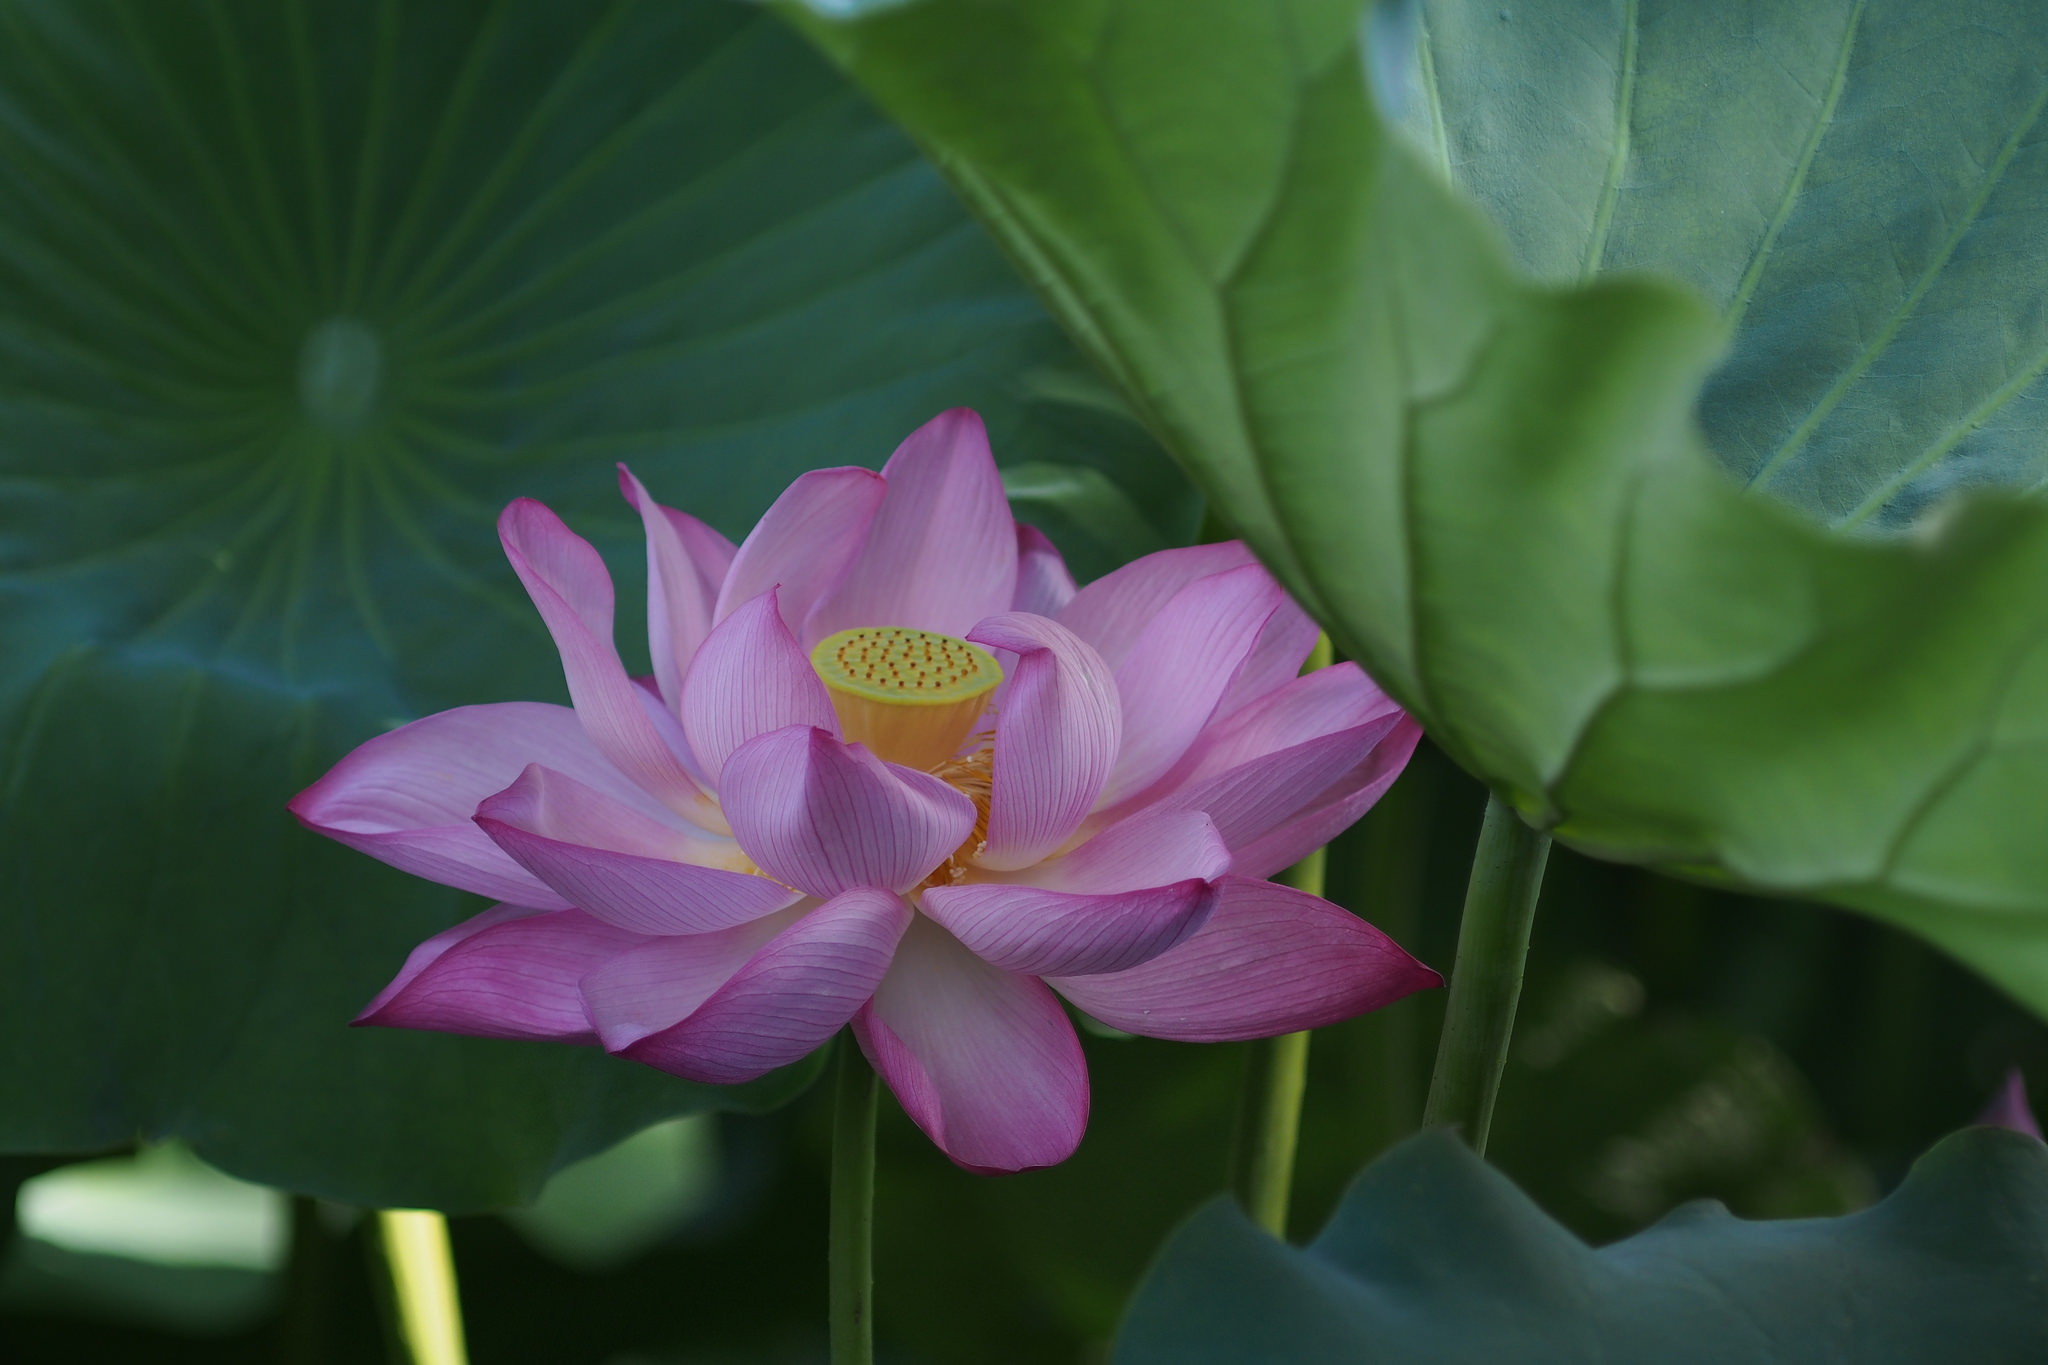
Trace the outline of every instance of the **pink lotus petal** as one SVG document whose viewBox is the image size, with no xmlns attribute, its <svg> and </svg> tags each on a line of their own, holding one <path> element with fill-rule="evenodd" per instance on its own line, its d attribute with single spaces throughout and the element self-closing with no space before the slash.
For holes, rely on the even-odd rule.
<svg viewBox="0 0 2048 1365">
<path fill-rule="evenodd" d="M 742 847 L 760 868 L 782 881 L 824 898 L 864 885 L 906 893 L 940 865 L 970 835 L 977 817 L 972 801 L 937 778 L 883 762 L 862 746 L 844 744 L 816 727 L 794 726 L 749 740 L 726 761 L 722 793 L 725 810 Z"/>
<path fill-rule="evenodd" d="M 543 912 L 502 904 L 426 941 L 414 949 L 400 973 L 353 1022 L 362 1025 L 426 1029 L 486 1037 L 592 1043 L 597 1039 L 585 1011 L 578 982 L 602 961 L 647 942 L 643 937 L 605 924 L 575 910 Z"/>
<path fill-rule="evenodd" d="M 1285 601 L 1285 593 L 1261 566 L 1249 565 L 1197 580 L 1181 590 L 1148 624 L 1115 674 L 1124 720 L 1124 743 L 1101 800 L 1106 806 L 1145 789 L 1173 768 L 1202 732 L 1272 616 Z"/>
<path fill-rule="evenodd" d="M 1296 680 L 1321 635 L 1320 626 L 1284 592 L 1279 605 L 1266 623 L 1246 661 L 1216 709 L 1219 716 L 1226 716 Z"/>
<path fill-rule="evenodd" d="M 1148 623 L 1185 587 L 1202 578 L 1257 562 L 1241 542 L 1232 541 L 1171 549 L 1150 554 L 1121 567 L 1081 589 L 1059 616 L 1059 621 L 1096 648 L 1112 669 L 1120 668 Z"/>
<path fill-rule="evenodd" d="M 1347 661 L 1294 678 L 1210 725 L 1168 777 L 1147 796 L 1152 797 L 1219 774 L 1249 761 L 1323 737 L 1379 722 L 1390 730 L 1403 713 L 1356 664 Z"/>
<path fill-rule="evenodd" d="M 983 962 L 927 918 L 919 916 L 904 935 L 891 968 L 870 1003 L 853 1017 L 853 1027 L 863 1050 L 913 1120 L 957 1164 L 980 1173 L 1004 1173 L 1057 1164 L 1073 1152 L 1084 1134 L 1089 1105 L 1087 1070 L 1078 1040 L 1057 1000 L 1038 979 L 1004 971 Z"/>
<path fill-rule="evenodd" d="M 430 716 L 366 741 L 288 804 L 293 814 L 309 828 L 410 873 L 465 890 L 539 908 L 568 908 L 564 902 L 510 859 L 470 821 L 479 802 L 510 784 L 530 762 L 545 763 L 615 796 L 654 805 L 597 751 L 570 708 L 522 702 L 464 707 Z"/>
<path fill-rule="evenodd" d="M 721 534 L 688 514 L 657 504 L 623 462 L 617 466 L 622 496 L 641 515 L 647 545 L 649 638 L 650 651 L 661 696 L 670 709 L 679 705 L 681 681 L 697 649 L 711 628 L 716 599 L 736 550 Z"/>
<path fill-rule="evenodd" d="M 1013 520 L 979 415 L 968 409 L 953 409 L 932 419 L 902 442 L 881 471 L 888 488 L 860 553 L 842 581 L 822 599 L 807 620 L 803 639 L 814 641 L 839 630 L 863 626 L 897 626 L 963 637 L 980 619 L 1010 609 L 1017 583 L 1017 544 Z"/>
<path fill-rule="evenodd" d="M 1073 599 L 1078 589 L 1058 550 L 1047 536 L 1035 527 L 1019 522 L 1016 526 L 1018 553 L 1017 587 L 1010 610 L 1055 618 Z"/>
<path fill-rule="evenodd" d="M 1232 870 L 1232 853 L 1212 820 L 1203 811 L 1153 808 L 1139 811 L 1109 826 L 1069 853 L 1012 873 L 998 880 L 1061 891 L 1103 894 L 1137 890 L 1189 879 L 1211 880 Z"/>
<path fill-rule="evenodd" d="M 1991 1103 L 1975 1121 L 1977 1125 L 2002 1127 L 2040 1139 L 2044 1134 L 2029 1105 L 2024 1075 L 2018 1067 L 2012 1067 Z"/>
<path fill-rule="evenodd" d="M 599 750 L 636 783 L 675 810 L 715 828 L 718 814 L 645 712 L 613 644 L 613 589 L 598 551 L 572 532 L 547 507 L 530 499 L 517 499 L 506 508 L 499 521 L 500 538 L 509 559 L 542 616 L 561 653 L 570 694 L 578 716 Z"/>
<path fill-rule="evenodd" d="M 665 939 L 611 962 L 584 981 L 585 996 L 608 1049 L 695 1081 L 736 1084 L 801 1059 L 842 1029 L 879 986 L 912 913 L 899 896 L 865 887 L 844 893 L 805 913 L 759 947 L 722 981 L 700 995 L 709 973 L 674 966 L 689 955 L 692 938 Z M 674 1021 L 649 1029 L 666 1016 Z"/>
<path fill-rule="evenodd" d="M 603 921 L 640 934 L 701 934 L 760 918 L 795 903 L 800 894 L 774 882 L 730 867 L 745 861 L 732 841 L 711 841 L 662 826 L 566 778 L 534 766 L 504 792 L 487 799 L 478 809 L 476 823 L 506 852 L 565 899 Z M 727 867 L 702 865 L 693 859 L 719 858 Z"/>
<path fill-rule="evenodd" d="M 1232 870 L 1248 877 L 1269 877 L 1299 861 L 1311 851 L 1330 842 L 1376 804 L 1403 771 L 1423 733 L 1419 723 L 1402 714 L 1387 735 L 1377 743 L 1364 761 L 1336 782 L 1311 805 L 1279 826 L 1246 841 L 1234 852 Z"/>
<path fill-rule="evenodd" d="M 1203 927 L 1180 945 L 1130 970 L 1110 975 L 1058 977 L 1051 983 L 1079 1008 L 1111 1027 L 1152 1037 L 1205 1042 L 1255 1038 L 1325 1026 L 1384 1006 L 1415 991 L 1441 984 L 1441 978 L 1364 920 L 1317 897 L 1277 884 L 1231 876 L 1221 879 L 1216 904 Z"/>
<path fill-rule="evenodd" d="M 779 605 L 790 632 L 807 648 L 823 636 L 805 636 L 802 624 L 819 599 L 840 580 L 859 552 L 886 491 L 882 476 L 858 466 L 815 470 L 799 476 L 768 509 L 738 550 L 719 595 L 715 616 L 718 621 L 766 591 L 779 588 Z"/>
<path fill-rule="evenodd" d="M 837 722 L 828 691 L 780 616 L 776 590 L 772 589 L 742 605 L 721 621 L 704 643 L 684 682 L 681 717 L 693 753 L 715 785 L 731 753 L 754 737 L 795 724 L 836 731 Z"/>
<path fill-rule="evenodd" d="M 1247 762 L 1204 781 L 1192 783 L 1151 801 L 1154 809 L 1200 810 L 1210 816 L 1234 856 L 1232 871 L 1252 876 L 1246 851 L 1272 835 L 1363 788 L 1378 793 L 1391 783 L 1413 749 L 1413 736 L 1401 730 L 1407 718 L 1397 713 L 1352 729 L 1325 736 Z M 1283 862 L 1265 872 L 1289 865 Z"/>
<path fill-rule="evenodd" d="M 1209 885 L 1197 878 L 1161 886 L 1106 894 L 1060 892 L 1027 885 L 987 882 L 927 888 L 920 901 L 922 910 L 984 961 L 1007 970 L 1035 976 L 1091 974 L 1122 971 L 1158 956 L 1195 932 L 1208 916 L 1213 898 Z"/>
<path fill-rule="evenodd" d="M 1115 683 L 1096 652 L 1055 621 L 1027 613 L 1011 612 L 981 621 L 967 637 L 987 647 L 1012 652 L 1017 659 L 1006 667 L 1005 689 L 997 710 L 991 801 L 985 845 L 976 855 L 977 864 L 1001 871 L 1028 866 L 1064 844 L 1095 805 L 1121 746 L 1122 718 Z"/>
</svg>

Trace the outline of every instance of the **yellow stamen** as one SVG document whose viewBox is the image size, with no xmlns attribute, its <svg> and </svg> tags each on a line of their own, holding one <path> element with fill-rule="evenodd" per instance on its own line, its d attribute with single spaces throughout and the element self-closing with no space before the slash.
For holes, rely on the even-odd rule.
<svg viewBox="0 0 2048 1365">
<path fill-rule="evenodd" d="M 898 628 L 859 628 L 830 635 L 814 648 L 811 663 L 828 688 L 845 739 L 863 744 L 887 761 L 928 771 L 951 759 L 972 732 L 1003 672 L 992 655 L 965 641 L 936 633 Z"/>
</svg>

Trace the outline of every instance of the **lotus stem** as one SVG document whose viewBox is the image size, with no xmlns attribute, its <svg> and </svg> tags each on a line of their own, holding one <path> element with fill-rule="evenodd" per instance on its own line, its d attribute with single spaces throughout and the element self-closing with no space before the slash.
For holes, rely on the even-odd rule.
<svg viewBox="0 0 2048 1365">
<path fill-rule="evenodd" d="M 1523 978 L 1530 933 L 1550 843 L 1549 837 L 1531 828 L 1497 796 L 1490 795 L 1476 851 L 1461 924 L 1444 1023 L 1423 1124 L 1458 1129 L 1476 1153 L 1484 1153 Z"/>
<path fill-rule="evenodd" d="M 376 1212 L 377 1234 L 391 1282 L 396 1332 L 412 1365 L 468 1365 L 457 1286 L 446 1220 L 438 1211 L 386 1209 Z"/>
<path fill-rule="evenodd" d="M 841 1037 L 837 1069 L 833 1136 L 829 1241 L 829 1308 L 831 1365 L 871 1365 L 873 1358 L 872 1307 L 872 1225 L 878 1078 L 851 1035 Z"/>
<path fill-rule="evenodd" d="M 1311 1034 L 1303 1031 L 1252 1042 L 1239 1114 L 1232 1185 L 1241 1205 L 1256 1223 L 1276 1237 L 1285 1238 Z M 1327 850 L 1319 847 L 1279 875 L 1280 882 L 1319 897 L 1325 893 Z M 1328 635 L 1321 635 L 1301 671 L 1305 673 L 1329 666 L 1334 656 Z"/>
</svg>

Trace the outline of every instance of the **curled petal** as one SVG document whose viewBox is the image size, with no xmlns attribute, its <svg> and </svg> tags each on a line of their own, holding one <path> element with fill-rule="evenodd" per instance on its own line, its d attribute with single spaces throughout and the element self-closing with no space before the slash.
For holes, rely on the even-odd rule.
<svg viewBox="0 0 2048 1365">
<path fill-rule="evenodd" d="M 691 750 L 715 785 L 731 752 L 756 736 L 792 725 L 814 726 L 831 732 L 837 725 L 828 691 L 780 617 L 777 591 L 772 589 L 743 604 L 721 621 L 704 643 L 683 685 L 682 719 Z"/>
<path fill-rule="evenodd" d="M 629 680 L 613 643 L 613 589 L 598 551 L 572 532 L 545 505 L 520 498 L 506 508 L 499 521 L 500 537 L 509 561 L 522 580 L 560 650 L 572 703 L 591 740 L 620 771 L 672 808 L 708 826 L 717 824 L 717 809 L 703 796 L 684 764 L 643 709 L 636 686 Z"/>
<path fill-rule="evenodd" d="M 603 961 L 648 941 L 574 910 L 546 912 L 501 904 L 415 947 L 400 973 L 357 1017 L 356 1024 L 434 1030 L 486 1037 L 590 1043 L 597 1041 L 583 1004 L 578 981 Z"/>
<path fill-rule="evenodd" d="M 617 466 L 622 496 L 641 516 L 647 546 L 649 646 L 660 695 L 670 709 L 679 705 L 681 681 L 696 651 L 711 627 L 717 597 L 736 550 L 723 535 L 688 514 L 657 504 L 623 462 Z"/>
<path fill-rule="evenodd" d="M 968 636 L 972 641 L 1016 654 L 998 712 L 986 846 L 975 858 L 980 865 L 1003 870 L 1029 866 L 1063 844 L 1095 805 L 1120 749 L 1123 723 L 1115 685 L 1098 654 L 1063 627 L 1044 617 L 1016 611 L 984 620 Z"/>
<path fill-rule="evenodd" d="M 1179 591 L 1144 629 L 1115 675 L 1124 719 L 1124 744 L 1102 799 L 1108 805 L 1147 788 L 1176 764 L 1201 733 L 1255 645 L 1267 622 L 1285 601 L 1285 593 L 1261 566 L 1250 565 L 1198 580 Z"/>
<path fill-rule="evenodd" d="M 1142 557 L 1083 587 L 1059 614 L 1059 621 L 1096 649 L 1113 670 L 1122 666 L 1143 630 L 1183 588 L 1202 578 L 1257 562 L 1242 542 L 1231 541 L 1163 550 Z"/>
<path fill-rule="evenodd" d="M 1275 610 L 1266 622 L 1246 660 L 1217 707 L 1217 716 L 1228 716 L 1244 706 L 1261 699 L 1296 679 L 1321 635 L 1320 626 L 1284 592 Z"/>
<path fill-rule="evenodd" d="M 764 872 L 814 895 L 826 898 L 863 885 L 904 893 L 919 884 L 967 838 L 977 818 L 972 801 L 935 777 L 882 762 L 862 746 L 844 744 L 816 727 L 794 726 L 749 740 L 726 761 L 722 794 L 726 812 L 742 848 Z"/>
<path fill-rule="evenodd" d="M 1419 723 L 1403 714 L 1363 761 L 1283 823 L 1246 840 L 1233 854 L 1232 871 L 1251 877 L 1268 877 L 1301 860 L 1312 850 L 1329 843 L 1374 806 L 1403 771 L 1423 733 Z"/>
<path fill-rule="evenodd" d="M 1011 610 L 1055 618 L 1073 599 L 1078 589 L 1057 548 L 1046 535 L 1035 527 L 1019 522 L 1016 526 L 1018 561 L 1017 587 L 1011 605 Z"/>
<path fill-rule="evenodd" d="M 1107 894 L 1160 886 L 1188 879 L 1210 880 L 1232 870 L 1232 853 L 1210 816 L 1200 810 L 1148 809 L 1134 813 L 1101 831 L 1071 852 L 1009 875 L 1001 880 L 1060 891 Z"/>
<path fill-rule="evenodd" d="M 981 960 L 925 917 L 912 921 L 874 998 L 852 1021 L 860 1045 L 915 1123 L 958 1165 L 984 1173 L 1004 1173 L 1057 1164 L 1075 1151 L 1085 1128 L 1089 1105 L 1088 1078 L 1078 1039 L 1056 999 L 1037 978 L 1004 971 Z"/>
<path fill-rule="evenodd" d="M 865 887 L 845 893 L 803 913 L 741 956 L 742 935 L 714 945 L 701 940 L 725 935 L 660 939 L 608 963 L 583 982 L 588 1007 L 607 1049 L 689 1079 L 718 1084 L 740 1083 L 802 1058 L 842 1029 L 879 986 L 912 913 L 899 896 Z"/>
<path fill-rule="evenodd" d="M 1206 1042 L 1255 1038 L 1325 1026 L 1386 1005 L 1415 991 L 1441 984 L 1441 978 L 1364 920 L 1320 898 L 1277 884 L 1229 875 L 1218 882 L 1219 895 L 1205 925 L 1181 944 L 1131 969 L 1116 974 L 1058 977 L 1051 983 L 1080 1009 L 1115 1028 L 1151 1037 Z"/>
<path fill-rule="evenodd" d="M 568 906 L 499 849 L 470 820 L 479 802 L 510 784 L 529 763 L 541 762 L 628 801 L 656 805 L 604 759 L 569 708 L 539 703 L 506 703 L 465 707 L 430 716 L 366 741 L 290 802 L 289 809 L 307 827 L 417 876 L 538 909 Z"/>
<path fill-rule="evenodd" d="M 641 934 L 700 934 L 760 918 L 795 903 L 799 894 L 778 883 L 731 868 L 745 861 L 734 843 L 692 835 L 643 816 L 578 783 L 535 766 L 504 792 L 487 799 L 478 809 L 476 822 L 501 848 L 566 900 L 607 923 Z M 723 861 L 728 867 L 702 865 L 712 859 Z"/>
<path fill-rule="evenodd" d="M 1391 731 L 1392 723 L 1404 713 L 1356 664 L 1346 661 L 1290 680 L 1209 726 L 1170 776 L 1152 795 L 1212 777 L 1249 761 L 1329 735 L 1378 723 Z"/>
<path fill-rule="evenodd" d="M 807 646 L 822 636 L 805 637 L 802 624 L 818 600 L 841 579 L 866 541 L 868 530 L 886 490 L 882 477 L 873 471 L 852 466 L 811 471 L 798 477 L 775 501 L 739 548 L 718 597 L 714 620 L 720 620 L 766 591 L 779 588 L 778 604 L 790 632 Z"/>
<path fill-rule="evenodd" d="M 1123 971 L 1172 948 L 1198 929 L 1209 913 L 1212 897 L 1208 883 L 1193 879 L 1162 886 L 1105 894 L 1063 892 L 1010 883 L 979 883 L 927 889 L 920 898 L 923 911 L 983 960 L 1006 970 L 1035 976 L 1074 975 Z"/>
<path fill-rule="evenodd" d="M 805 640 L 816 640 L 844 628 L 887 625 L 964 636 L 980 619 L 1010 609 L 1017 583 L 1017 543 L 1013 521 L 980 417 L 969 409 L 953 409 L 937 416 L 907 437 L 881 471 L 887 487 L 859 555 L 839 584 L 823 598 L 806 623 Z"/>
</svg>

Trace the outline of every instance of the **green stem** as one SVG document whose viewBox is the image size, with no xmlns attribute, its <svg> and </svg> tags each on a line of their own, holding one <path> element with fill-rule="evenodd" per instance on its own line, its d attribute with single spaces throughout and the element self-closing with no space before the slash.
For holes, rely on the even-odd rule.
<svg viewBox="0 0 2048 1365">
<path fill-rule="evenodd" d="M 1530 933 L 1550 843 L 1549 837 L 1530 828 L 1499 797 L 1490 795 L 1469 882 L 1443 1030 L 1423 1120 L 1425 1125 L 1460 1129 L 1476 1153 L 1483 1155 L 1520 993 Z"/>
<path fill-rule="evenodd" d="M 376 1238 L 390 1280 L 397 1336 L 412 1365 L 468 1365 L 463 1325 L 446 1220 L 442 1214 L 427 1210 L 384 1209 L 376 1211 Z"/>
<path fill-rule="evenodd" d="M 831 1365 L 872 1365 L 872 1231 L 875 1137 L 878 1079 L 850 1034 L 840 1039 L 834 1115 L 829 1243 Z"/>
</svg>

